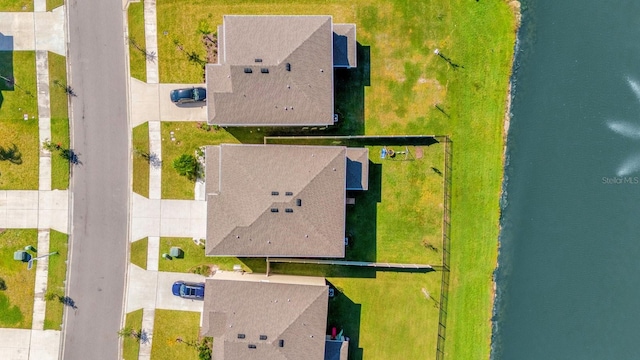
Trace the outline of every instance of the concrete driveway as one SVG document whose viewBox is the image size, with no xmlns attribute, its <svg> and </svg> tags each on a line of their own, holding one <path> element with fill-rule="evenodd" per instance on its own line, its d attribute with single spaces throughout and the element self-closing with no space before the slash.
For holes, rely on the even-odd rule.
<svg viewBox="0 0 640 360">
<path fill-rule="evenodd" d="M 149 199 L 134 193 L 132 195 L 132 211 L 131 240 L 137 240 L 149 236 L 206 238 L 206 202 L 193 200 L 167 200 Z"/>
<path fill-rule="evenodd" d="M 129 264 L 129 279 L 126 312 L 134 311 L 141 308 L 148 309 L 160 309 L 202 312 L 204 302 L 197 300 L 190 300 L 181 298 L 173 295 L 171 291 L 171 287 L 174 282 L 179 280 L 183 280 L 191 282 L 204 282 L 206 277 L 196 274 L 148 271 L 142 269 L 135 265 Z"/>
<path fill-rule="evenodd" d="M 206 84 L 149 84 L 133 78 L 131 78 L 130 86 L 131 92 L 131 126 L 134 127 L 147 121 L 207 121 L 207 111 L 206 102 L 187 104 L 178 106 L 171 102 L 170 97 L 170 91 L 178 88 L 201 87 L 206 87 Z"/>
</svg>

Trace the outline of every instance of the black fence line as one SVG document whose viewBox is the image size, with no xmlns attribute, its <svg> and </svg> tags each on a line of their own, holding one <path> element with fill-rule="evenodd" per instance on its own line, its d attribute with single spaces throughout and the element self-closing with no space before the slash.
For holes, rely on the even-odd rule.
<svg viewBox="0 0 640 360">
<path fill-rule="evenodd" d="M 444 144 L 445 156 L 443 190 L 444 197 L 443 202 L 444 206 L 442 236 L 443 236 L 442 247 L 443 247 L 442 256 L 443 264 L 440 297 L 440 303 L 437 345 L 436 360 L 443 360 L 445 357 L 445 351 L 446 330 L 448 299 L 450 272 L 449 261 L 450 243 L 449 245 L 451 226 L 450 222 L 451 208 L 451 191 L 452 161 L 452 142 L 448 136 L 445 136 L 443 140 L 437 139 Z"/>
</svg>

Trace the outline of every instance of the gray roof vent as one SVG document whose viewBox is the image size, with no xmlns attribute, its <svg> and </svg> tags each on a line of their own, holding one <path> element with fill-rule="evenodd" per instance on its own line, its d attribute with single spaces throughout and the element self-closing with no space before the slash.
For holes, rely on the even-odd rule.
<svg viewBox="0 0 640 360">
<path fill-rule="evenodd" d="M 261 73 L 265 73 L 263 74 L 269 73 L 269 72 L 268 68 L 261 68 Z"/>
<path fill-rule="evenodd" d="M 243 339 L 245 338 L 245 334 L 238 334 L 237 337 L 239 339 Z"/>
<path fill-rule="evenodd" d="M 267 336 L 265 335 L 261 335 L 259 336 L 260 340 L 267 340 Z"/>
<path fill-rule="evenodd" d="M 293 196 L 293 192 L 286 192 L 285 195 L 288 196 Z"/>
<path fill-rule="evenodd" d="M 286 208 L 285 211 L 287 213 L 293 213 L 293 209 L 291 208 Z"/>
<path fill-rule="evenodd" d="M 284 347 L 284 340 L 282 339 L 279 340 L 279 345 L 277 346 L 281 347 Z"/>
<path fill-rule="evenodd" d="M 248 347 L 250 349 L 256 349 L 256 345 L 253 344 L 249 344 Z"/>
<path fill-rule="evenodd" d="M 244 73 L 252 73 L 252 69 L 250 68 L 244 68 Z"/>
<path fill-rule="evenodd" d="M 269 210 L 273 213 L 277 213 L 279 211 L 278 208 L 272 208 Z"/>
<path fill-rule="evenodd" d="M 260 58 L 255 58 L 255 62 L 257 63 L 261 63 L 262 61 L 262 59 Z"/>
<path fill-rule="evenodd" d="M 277 191 L 272 191 L 271 194 L 273 196 L 278 196 L 279 194 L 279 192 Z"/>
<path fill-rule="evenodd" d="M 287 71 L 291 71 L 291 65 L 290 63 L 286 63 L 286 69 Z"/>
<path fill-rule="evenodd" d="M 301 206 L 302 204 L 302 200 L 300 199 L 296 199 L 296 204 L 297 206 Z"/>
</svg>

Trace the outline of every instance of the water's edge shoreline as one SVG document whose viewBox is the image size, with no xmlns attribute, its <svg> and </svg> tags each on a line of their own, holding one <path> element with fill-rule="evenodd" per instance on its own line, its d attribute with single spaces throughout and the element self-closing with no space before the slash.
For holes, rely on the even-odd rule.
<svg viewBox="0 0 640 360">
<path fill-rule="evenodd" d="M 515 34 L 514 49 L 511 61 L 511 71 L 509 74 L 509 80 L 505 105 L 505 110 L 503 120 L 503 128 L 502 141 L 503 145 L 502 158 L 502 164 L 503 170 L 500 181 L 501 185 L 500 195 L 499 193 L 500 212 L 502 212 L 502 200 L 505 189 L 505 174 L 507 163 L 507 158 L 508 136 L 511 118 L 511 110 L 513 91 L 513 79 L 515 62 L 517 54 L 519 33 L 521 26 L 522 15 L 521 10 L 521 4 L 519 0 L 508 0 L 508 4 L 512 11 L 515 18 Z M 493 355 L 494 318 L 496 313 L 496 302 L 497 288 L 496 273 L 500 265 L 499 261 L 500 255 L 500 238 L 502 231 L 501 214 L 498 221 L 498 238 L 496 239 L 497 253 L 492 279 L 491 306 L 491 315 L 490 320 L 491 332 L 489 360 Z"/>
</svg>

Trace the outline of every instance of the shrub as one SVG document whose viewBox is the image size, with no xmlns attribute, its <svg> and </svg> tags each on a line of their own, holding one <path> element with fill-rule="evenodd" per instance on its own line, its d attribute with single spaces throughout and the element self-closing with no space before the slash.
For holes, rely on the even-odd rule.
<svg viewBox="0 0 640 360">
<path fill-rule="evenodd" d="M 183 154 L 173 162 L 173 166 L 176 171 L 182 176 L 186 176 L 190 181 L 195 181 L 198 173 L 198 163 L 196 159 L 193 155 Z"/>
</svg>

